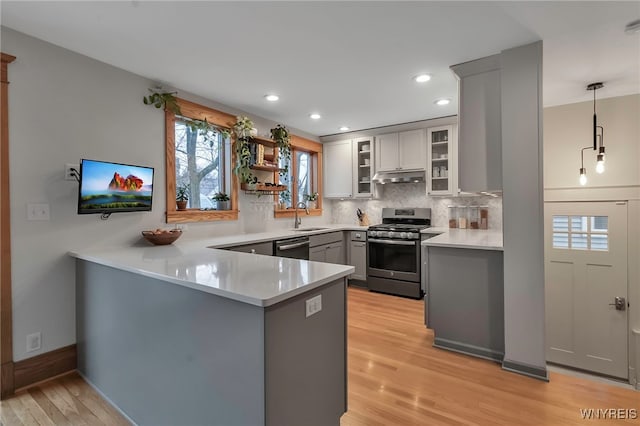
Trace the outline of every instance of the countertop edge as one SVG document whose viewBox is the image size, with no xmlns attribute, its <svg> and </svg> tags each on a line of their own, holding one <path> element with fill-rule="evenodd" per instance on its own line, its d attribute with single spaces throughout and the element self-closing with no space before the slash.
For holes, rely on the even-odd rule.
<svg viewBox="0 0 640 426">
<path fill-rule="evenodd" d="M 487 245 L 480 245 L 453 243 L 448 243 L 430 242 L 426 241 L 422 242 L 422 246 L 433 247 L 457 248 L 468 249 L 488 250 L 493 251 L 504 251 L 503 247 Z"/>
</svg>

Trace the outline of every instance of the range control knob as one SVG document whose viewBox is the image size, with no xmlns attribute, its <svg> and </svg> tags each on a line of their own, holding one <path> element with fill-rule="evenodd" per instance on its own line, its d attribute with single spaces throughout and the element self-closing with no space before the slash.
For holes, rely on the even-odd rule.
<svg viewBox="0 0 640 426">
<path fill-rule="evenodd" d="M 410 237 L 411 234 L 407 234 L 406 232 L 401 232 L 400 234 L 400 238 L 403 239 L 411 238 Z"/>
<path fill-rule="evenodd" d="M 378 236 L 377 235 L 377 232 L 375 231 L 369 231 L 369 236 L 374 237 Z"/>
<path fill-rule="evenodd" d="M 408 236 L 409 239 L 418 239 L 418 234 L 414 233 L 409 233 Z"/>
<path fill-rule="evenodd" d="M 389 231 L 387 235 L 389 238 L 393 238 L 395 235 L 396 234 L 392 231 Z"/>
</svg>

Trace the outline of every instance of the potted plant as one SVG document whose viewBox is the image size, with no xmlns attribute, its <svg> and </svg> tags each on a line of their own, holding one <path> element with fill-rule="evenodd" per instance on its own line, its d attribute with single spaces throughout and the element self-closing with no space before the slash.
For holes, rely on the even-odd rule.
<svg viewBox="0 0 640 426">
<path fill-rule="evenodd" d="M 216 209 L 219 210 L 229 210 L 230 208 L 230 199 L 228 195 L 226 193 L 222 192 L 217 192 L 212 198 L 212 200 L 216 202 Z"/>
<path fill-rule="evenodd" d="M 189 184 L 184 184 L 180 185 L 176 188 L 176 198 L 177 210 L 182 211 L 186 210 L 186 208 L 189 198 Z"/>
<path fill-rule="evenodd" d="M 177 92 L 168 92 L 163 90 L 162 87 L 157 87 L 153 88 L 148 88 L 151 94 L 142 98 L 145 105 L 152 105 L 159 109 L 162 108 L 172 112 L 177 115 L 181 114 L 180 108 L 178 104 L 176 96 Z"/>
<path fill-rule="evenodd" d="M 315 192 L 311 194 L 305 194 L 304 198 L 307 202 L 307 207 L 310 209 L 317 209 L 317 204 L 318 196 L 319 196 L 318 192 Z"/>
<path fill-rule="evenodd" d="M 281 192 L 279 196 L 279 200 L 280 200 L 279 206 L 282 210 L 286 209 L 291 199 L 291 195 L 288 189 L 286 190 Z"/>
<path fill-rule="evenodd" d="M 290 134 L 288 129 L 283 125 L 279 124 L 275 128 L 270 129 L 271 136 L 278 148 L 279 158 L 279 162 L 282 166 L 280 173 L 281 176 L 284 176 L 288 174 L 288 169 L 291 158 L 291 151 Z"/>
</svg>

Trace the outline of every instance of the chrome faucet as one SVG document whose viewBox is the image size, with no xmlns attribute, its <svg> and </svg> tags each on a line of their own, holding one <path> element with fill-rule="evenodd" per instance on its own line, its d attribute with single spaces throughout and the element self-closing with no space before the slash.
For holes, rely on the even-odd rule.
<svg viewBox="0 0 640 426">
<path fill-rule="evenodd" d="M 307 206 L 305 202 L 300 202 L 295 205 L 294 225 L 294 229 L 299 229 L 299 228 L 301 224 L 301 218 L 298 217 L 298 208 L 304 208 L 306 212 L 307 216 L 308 215 L 310 214 Z M 299 206 L 302 205 L 302 207 Z"/>
</svg>

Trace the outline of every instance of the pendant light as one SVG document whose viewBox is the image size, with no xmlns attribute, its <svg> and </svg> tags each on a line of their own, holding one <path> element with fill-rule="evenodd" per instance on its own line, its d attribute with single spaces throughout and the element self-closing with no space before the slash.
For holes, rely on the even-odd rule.
<svg viewBox="0 0 640 426">
<path fill-rule="evenodd" d="M 597 154 L 596 172 L 600 174 L 604 172 L 605 168 L 605 158 L 604 135 L 604 130 L 602 126 L 598 126 L 596 110 L 596 90 L 605 86 L 602 82 L 595 82 L 597 83 L 592 83 L 587 86 L 587 90 L 592 90 L 594 94 L 593 107 L 594 111 L 593 116 L 593 145 L 581 149 L 581 160 L 580 177 L 579 181 L 581 185 L 585 186 L 587 182 L 586 169 L 584 166 L 584 151 L 588 149 L 592 149 L 599 152 Z"/>
</svg>

